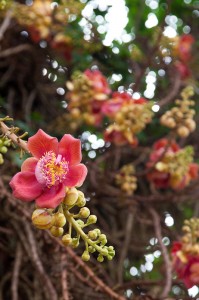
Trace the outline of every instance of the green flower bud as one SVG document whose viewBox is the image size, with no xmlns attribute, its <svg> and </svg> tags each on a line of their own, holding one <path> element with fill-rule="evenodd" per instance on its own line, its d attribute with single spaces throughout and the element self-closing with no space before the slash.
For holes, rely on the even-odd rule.
<svg viewBox="0 0 199 300">
<path fill-rule="evenodd" d="M 64 231 L 62 227 L 60 227 L 52 226 L 50 230 L 51 234 L 56 237 L 59 237 L 63 235 Z"/>
<path fill-rule="evenodd" d="M 101 234 L 99 237 L 99 240 L 102 241 L 106 240 L 107 239 L 105 234 Z"/>
<path fill-rule="evenodd" d="M 52 225 L 56 227 L 63 227 L 66 223 L 66 219 L 63 213 L 60 213 L 58 212 L 54 214 L 52 218 Z"/>
<path fill-rule="evenodd" d="M 88 218 L 90 214 L 90 210 L 86 207 L 82 207 L 79 212 L 79 216 L 82 218 Z"/>
<path fill-rule="evenodd" d="M 103 248 L 101 252 L 101 253 L 103 256 L 107 256 L 108 254 L 108 250 L 105 248 Z"/>
<path fill-rule="evenodd" d="M 89 225 L 90 224 L 95 224 L 97 221 L 97 217 L 94 215 L 90 215 L 87 220 L 87 224 Z"/>
<path fill-rule="evenodd" d="M 104 260 L 104 258 L 100 253 L 97 258 L 98 263 L 99 262 L 103 262 Z"/>
<path fill-rule="evenodd" d="M 97 232 L 94 230 L 88 232 L 88 237 L 92 240 L 96 240 L 98 236 Z"/>
<path fill-rule="evenodd" d="M 94 247 L 90 246 L 89 245 L 88 249 L 90 253 L 94 253 L 96 250 Z"/>
<path fill-rule="evenodd" d="M 78 198 L 78 192 L 76 188 L 73 188 L 69 189 L 69 190 L 66 195 L 63 202 L 66 205 L 71 206 L 75 204 Z"/>
<path fill-rule="evenodd" d="M 77 238 L 73 238 L 72 241 L 71 245 L 73 248 L 77 248 L 79 245 L 79 240 Z"/>
<path fill-rule="evenodd" d="M 81 227 L 82 227 L 86 224 L 81 220 L 79 219 L 75 221 L 77 222 L 77 224 Z"/>
<path fill-rule="evenodd" d="M 0 148 L 0 152 L 4 154 L 7 153 L 8 150 L 7 147 L 3 146 Z"/>
<path fill-rule="evenodd" d="M 40 229 L 48 229 L 52 227 L 52 217 L 47 210 L 43 209 L 37 209 L 33 212 L 32 217 L 32 221 L 35 226 L 36 227 Z"/>
<path fill-rule="evenodd" d="M 79 191 L 78 192 L 78 198 L 76 204 L 78 207 L 84 207 L 86 203 L 86 200 L 84 195 L 83 192 Z"/>
<path fill-rule="evenodd" d="M 82 255 L 82 260 L 85 261 L 89 261 L 90 260 L 90 256 L 88 252 L 86 251 L 84 251 Z"/>
<path fill-rule="evenodd" d="M 62 240 L 62 244 L 63 242 L 64 246 L 67 246 L 71 244 L 72 243 L 72 239 L 70 235 L 69 234 L 65 234 L 64 236 L 63 234 Z"/>
</svg>

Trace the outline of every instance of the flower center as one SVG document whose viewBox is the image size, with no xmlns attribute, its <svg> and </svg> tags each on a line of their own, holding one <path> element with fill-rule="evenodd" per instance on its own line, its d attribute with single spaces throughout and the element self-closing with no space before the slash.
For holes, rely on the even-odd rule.
<svg viewBox="0 0 199 300">
<path fill-rule="evenodd" d="M 35 171 L 35 175 L 39 183 L 46 185 L 49 188 L 60 183 L 64 181 L 68 172 L 68 163 L 63 157 L 62 159 L 62 155 L 58 155 L 57 158 L 53 151 L 50 151 L 41 157 L 37 164 Z"/>
</svg>

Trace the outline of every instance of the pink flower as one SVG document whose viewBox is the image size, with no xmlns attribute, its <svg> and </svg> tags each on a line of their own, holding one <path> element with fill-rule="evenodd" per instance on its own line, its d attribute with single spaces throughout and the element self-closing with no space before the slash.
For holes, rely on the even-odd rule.
<svg viewBox="0 0 199 300">
<path fill-rule="evenodd" d="M 40 129 L 35 135 L 28 139 L 27 146 L 33 157 L 27 159 L 22 163 L 21 172 L 17 173 L 11 180 L 10 185 L 13 191 L 13 195 L 23 201 L 36 201 L 36 205 L 42 208 L 54 208 L 60 204 L 66 194 L 66 187 L 70 187 L 81 186 L 83 183 L 87 174 L 87 169 L 85 165 L 80 163 L 82 157 L 81 152 L 81 145 L 80 140 L 74 138 L 68 134 L 64 135 L 60 142 L 58 142 L 57 138 L 50 136 Z"/>
<path fill-rule="evenodd" d="M 118 112 L 123 105 L 128 104 L 143 104 L 147 103 L 147 100 L 143 98 L 137 99 L 138 100 L 133 99 L 131 95 L 125 92 L 121 93 L 117 92 L 114 92 L 111 99 L 104 103 L 102 110 L 103 114 L 111 118 Z"/>
<path fill-rule="evenodd" d="M 169 169 L 156 169 L 156 163 L 161 162 L 166 168 L 167 162 L 166 155 L 173 155 L 177 152 L 181 150 L 178 144 L 174 141 L 169 142 L 167 139 L 163 138 L 156 142 L 153 146 L 153 150 L 150 155 L 150 160 L 147 164 L 147 168 L 152 168 L 147 175 L 147 179 L 153 183 L 158 188 L 171 188 L 175 190 L 180 190 L 186 187 L 190 182 L 198 177 L 198 173 L 199 169 L 198 164 L 194 163 L 189 163 L 187 173 L 183 176 L 176 176 L 180 174 L 174 174 L 170 173 Z M 175 156 L 173 160 L 175 163 Z"/>
<path fill-rule="evenodd" d="M 178 45 L 178 54 L 181 61 L 186 62 L 191 59 L 191 53 L 192 47 L 195 41 L 194 37 L 190 34 L 185 34 L 180 37 Z"/>
<path fill-rule="evenodd" d="M 177 274 L 179 279 L 182 279 L 186 287 L 189 288 L 199 284 L 199 255 L 197 254 L 195 255 L 183 252 L 182 243 L 180 242 L 174 242 L 171 250 L 172 258 L 173 268 Z"/>
<path fill-rule="evenodd" d="M 105 94 L 109 94 L 111 91 L 108 84 L 106 79 L 99 70 L 91 70 L 87 69 L 84 73 L 92 83 L 94 89 L 96 93 Z"/>
</svg>

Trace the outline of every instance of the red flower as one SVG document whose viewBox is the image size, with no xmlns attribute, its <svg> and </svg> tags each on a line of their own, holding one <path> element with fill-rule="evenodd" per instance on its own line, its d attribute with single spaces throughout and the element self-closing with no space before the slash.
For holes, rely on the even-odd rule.
<svg viewBox="0 0 199 300">
<path fill-rule="evenodd" d="M 111 91 L 108 84 L 106 79 L 99 70 L 91 70 L 87 69 L 84 73 L 92 83 L 93 86 L 96 93 L 105 94 L 109 94 Z"/>
<path fill-rule="evenodd" d="M 153 146 L 154 151 L 151 153 L 150 158 L 151 161 L 154 162 L 158 161 L 165 151 L 166 146 L 167 148 L 166 154 L 167 153 L 173 153 L 177 152 L 180 148 L 176 142 L 175 141 L 171 141 L 169 147 L 168 144 L 169 143 L 167 139 L 163 138 L 163 139 L 158 140 Z"/>
<path fill-rule="evenodd" d="M 191 50 L 192 46 L 195 41 L 194 37 L 192 35 L 188 34 L 186 35 L 182 35 L 179 40 L 178 45 L 178 54 L 181 61 L 186 62 L 188 61 L 186 60 L 190 60 L 191 56 Z"/>
<path fill-rule="evenodd" d="M 136 135 L 132 134 L 127 138 L 122 131 L 117 130 L 117 128 L 114 128 L 114 124 L 113 127 L 111 126 L 107 129 L 106 129 L 104 133 L 104 137 L 105 141 L 110 142 L 112 142 L 119 146 L 123 146 L 124 145 L 129 144 L 134 147 L 138 145 L 138 139 L 134 136 Z"/>
<path fill-rule="evenodd" d="M 111 99 L 104 103 L 103 107 L 102 108 L 102 112 L 109 117 L 113 117 L 120 109 L 121 107 L 124 103 L 128 103 L 132 98 L 130 97 L 132 96 L 125 92 L 124 93 L 114 92 Z"/>
<path fill-rule="evenodd" d="M 28 139 L 27 146 L 33 157 L 26 159 L 22 165 L 21 172 L 17 173 L 11 180 L 10 185 L 13 190 L 13 194 L 15 197 L 27 202 L 35 200 L 37 205 L 42 208 L 54 208 L 60 204 L 66 194 L 66 187 L 81 186 L 87 174 L 87 169 L 85 165 L 80 163 L 82 157 L 81 154 L 81 145 L 80 140 L 74 138 L 68 134 L 64 135 L 60 142 L 58 142 L 57 138 L 50 136 L 40 129 L 35 135 Z"/>
<path fill-rule="evenodd" d="M 137 99 L 138 100 L 133 99 L 131 95 L 125 92 L 121 93 L 117 92 L 114 92 L 111 99 L 104 103 L 103 107 L 102 108 L 102 112 L 109 117 L 114 117 L 114 116 L 120 109 L 124 104 L 131 104 L 129 103 L 136 104 L 143 104 L 147 103 L 147 100 L 143 98 Z"/>
<path fill-rule="evenodd" d="M 152 168 L 147 175 L 147 179 L 153 183 L 158 188 L 166 188 L 170 187 L 173 189 L 178 190 L 182 189 L 188 185 L 190 181 L 197 178 L 198 176 L 199 167 L 198 164 L 192 163 L 189 164 L 187 173 L 183 176 L 178 176 L 182 174 L 175 175 L 170 173 L 169 169 L 167 169 L 167 162 L 166 155 L 168 158 L 169 154 L 173 156 L 173 160 L 175 164 L 175 159 L 174 154 L 181 150 L 177 143 L 172 140 L 168 146 L 169 141 L 166 139 L 161 139 L 154 144 L 152 153 L 150 155 L 150 160 L 147 164 L 147 168 Z M 155 164 L 159 164 L 159 166 Z"/>
<path fill-rule="evenodd" d="M 174 242 L 171 250 L 171 254 L 173 259 L 173 268 L 177 274 L 180 280 L 181 279 L 182 279 L 186 287 L 189 288 L 199 284 L 199 255 L 195 255 L 184 252 L 183 253 L 182 243 L 180 242 Z"/>
</svg>

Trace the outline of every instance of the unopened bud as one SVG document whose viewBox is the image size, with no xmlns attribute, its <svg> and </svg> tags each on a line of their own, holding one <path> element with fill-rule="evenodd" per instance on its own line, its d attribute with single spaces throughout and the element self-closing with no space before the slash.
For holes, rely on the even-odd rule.
<svg viewBox="0 0 199 300">
<path fill-rule="evenodd" d="M 101 252 L 101 253 L 103 256 L 107 256 L 108 254 L 108 250 L 105 248 L 103 248 Z"/>
<path fill-rule="evenodd" d="M 52 226 L 50 230 L 51 234 L 56 237 L 59 237 L 63 235 L 64 231 L 65 230 L 61 227 Z"/>
<path fill-rule="evenodd" d="M 182 126 L 177 129 L 177 133 L 180 137 L 184 138 L 188 136 L 189 134 L 190 133 L 188 128 L 184 126 Z"/>
<path fill-rule="evenodd" d="M 76 204 L 78 207 L 82 207 L 85 206 L 86 202 L 85 196 L 84 196 L 83 192 L 79 191 L 78 192 L 78 198 Z"/>
<path fill-rule="evenodd" d="M 90 215 L 87 220 L 87 224 L 95 224 L 97 221 L 97 217 L 94 215 Z"/>
<path fill-rule="evenodd" d="M 77 238 L 73 238 L 72 241 L 71 245 L 73 248 L 77 248 L 79 244 L 79 240 Z"/>
<path fill-rule="evenodd" d="M 79 212 L 79 216 L 82 218 L 88 218 L 90 214 L 90 210 L 86 207 L 82 207 L 84 208 L 81 208 Z"/>
<path fill-rule="evenodd" d="M 103 262 L 104 261 L 104 257 L 100 254 L 99 256 L 98 254 L 97 261 L 99 262 Z"/>
<path fill-rule="evenodd" d="M 88 232 L 88 237 L 92 240 L 96 240 L 98 236 L 97 232 L 94 230 Z"/>
<path fill-rule="evenodd" d="M 84 251 L 82 255 L 82 260 L 85 261 L 89 261 L 90 260 L 90 256 L 88 252 L 86 251 Z"/>
<path fill-rule="evenodd" d="M 62 243 L 66 246 L 70 245 L 72 243 L 72 239 L 70 235 L 69 234 L 65 234 L 62 238 Z"/>
<path fill-rule="evenodd" d="M 67 193 L 63 202 L 65 204 L 69 206 L 71 206 L 75 204 L 78 198 L 78 192 L 76 188 L 71 188 Z"/>
<path fill-rule="evenodd" d="M 56 226 L 57 227 L 63 227 L 66 223 L 66 219 L 63 213 L 61 213 L 57 212 L 57 213 L 53 215 L 52 220 L 52 225 Z"/>
<path fill-rule="evenodd" d="M 0 148 L 0 152 L 4 154 L 7 153 L 8 150 L 7 147 L 3 146 Z"/>
<path fill-rule="evenodd" d="M 37 209 L 33 212 L 32 217 L 32 221 L 35 226 L 36 227 L 40 229 L 48 229 L 52 227 L 52 217 L 47 210 L 43 209 Z"/>
</svg>

